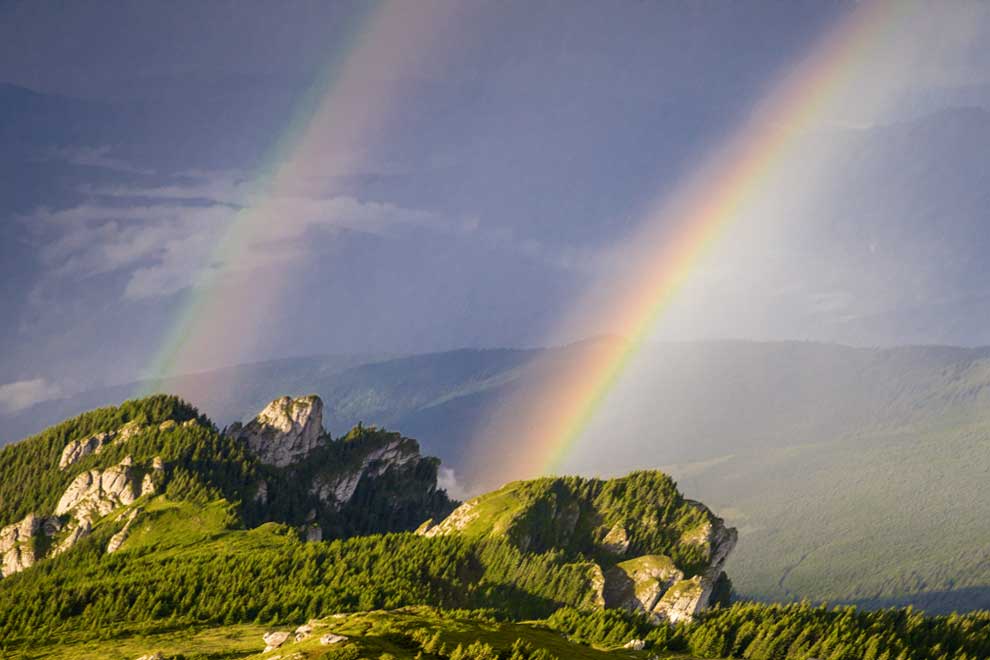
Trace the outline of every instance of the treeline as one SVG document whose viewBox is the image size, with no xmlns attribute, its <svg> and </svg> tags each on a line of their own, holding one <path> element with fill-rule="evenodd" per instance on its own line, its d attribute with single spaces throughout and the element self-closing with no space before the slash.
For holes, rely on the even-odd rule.
<svg viewBox="0 0 990 660">
<path fill-rule="evenodd" d="M 742 658 L 748 660 L 805 660 L 810 657 L 825 660 L 981 660 L 990 657 L 990 612 L 930 617 L 909 608 L 867 611 L 848 606 L 831 608 L 800 603 L 785 605 L 738 603 L 728 608 L 718 608 L 705 613 L 696 623 L 673 626 L 650 624 L 644 617 L 613 610 L 585 611 L 563 607 L 545 621 L 548 626 L 581 643 L 613 647 L 634 639 L 642 639 L 648 648 L 659 651 L 687 652 L 702 658 Z"/>
<path fill-rule="evenodd" d="M 292 528 L 270 524 L 256 530 L 228 532 L 215 541 L 177 549 L 158 546 L 106 555 L 100 551 L 106 540 L 96 533 L 75 550 L 0 581 L 0 638 L 7 641 L 85 631 L 96 637 L 112 636 L 122 631 L 166 625 L 257 623 L 300 623 L 336 612 L 379 610 L 421 604 L 449 608 L 493 607 L 519 619 L 543 618 L 562 605 L 589 606 L 593 598 L 591 566 L 566 563 L 558 553 L 524 554 L 507 542 L 496 540 L 471 541 L 458 536 L 426 538 L 407 533 L 367 536 L 326 543 L 302 543 Z"/>
</svg>

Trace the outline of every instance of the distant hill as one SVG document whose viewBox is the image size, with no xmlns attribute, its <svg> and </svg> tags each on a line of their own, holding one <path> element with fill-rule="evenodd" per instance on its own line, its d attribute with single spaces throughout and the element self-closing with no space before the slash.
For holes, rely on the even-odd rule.
<svg viewBox="0 0 990 660">
<path fill-rule="evenodd" d="M 637 469 L 664 467 L 690 496 L 707 502 L 741 533 L 728 569 L 740 594 L 769 599 L 808 599 L 881 604 L 915 604 L 934 611 L 990 607 L 990 496 L 986 488 L 990 466 L 990 348 L 927 347 L 868 349 L 816 343 L 727 341 L 656 345 L 643 350 L 638 375 L 611 394 L 623 405 L 609 407 L 577 447 L 565 469 L 589 475 L 615 475 Z M 468 494 L 495 487 L 472 461 L 476 431 L 498 402 L 555 365 L 578 358 L 589 343 L 544 350 L 465 350 L 395 358 L 325 358 L 282 360 L 189 376 L 164 383 L 163 388 L 189 398 L 221 426 L 247 417 L 281 392 L 318 393 L 325 402 L 328 429 L 339 434 L 358 422 L 400 429 L 455 470 L 460 487 Z M 42 404 L 0 421 L 7 441 L 81 411 L 127 398 L 140 389 L 139 384 Z"/>
</svg>

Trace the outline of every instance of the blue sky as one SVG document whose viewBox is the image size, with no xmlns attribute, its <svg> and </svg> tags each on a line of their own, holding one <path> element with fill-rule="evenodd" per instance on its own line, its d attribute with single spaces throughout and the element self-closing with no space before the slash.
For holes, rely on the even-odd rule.
<svg viewBox="0 0 990 660">
<path fill-rule="evenodd" d="M 431 56 L 402 70 L 401 94 L 382 133 L 357 148 L 361 167 L 334 175 L 334 196 L 299 199 L 283 211 L 303 219 L 291 235 L 257 248 L 256 266 L 292 275 L 278 305 L 260 318 L 227 308 L 232 331 L 244 317 L 265 328 L 236 361 L 321 353 L 416 352 L 467 346 L 541 345 L 557 322 L 589 288 L 605 286 L 649 205 L 667 193 L 738 126 L 753 106 L 852 5 L 838 2 L 501 2 L 470 5 L 417 4 L 418 10 L 446 16 Z M 212 247 L 241 206 L 314 81 L 360 34 L 366 3 L 98 3 L 0 2 L 0 217 L 6 239 L 0 247 L 0 291 L 6 312 L 0 320 L 0 406 L 9 411 L 48 397 L 142 376 L 203 271 L 215 266 Z M 764 200 L 761 218 L 718 253 L 719 265 L 700 274 L 658 338 L 806 339 L 868 345 L 912 343 L 987 344 L 990 276 L 983 260 L 990 246 L 990 72 L 990 10 L 977 3 L 919 4 L 897 34 L 882 43 L 847 95 L 807 138 L 791 176 L 805 189 L 799 197 L 791 185 Z M 609 332 L 605 320 L 574 334 Z"/>
</svg>

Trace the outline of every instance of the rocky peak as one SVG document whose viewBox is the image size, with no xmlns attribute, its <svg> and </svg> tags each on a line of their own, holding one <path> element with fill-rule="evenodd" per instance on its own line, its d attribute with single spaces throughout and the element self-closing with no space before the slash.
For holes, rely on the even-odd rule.
<svg viewBox="0 0 990 660">
<path fill-rule="evenodd" d="M 302 458 L 318 445 L 323 434 L 323 402 L 317 395 L 294 398 L 286 396 L 276 399 L 263 409 L 254 420 L 245 425 L 235 424 L 228 429 L 228 434 L 246 443 L 250 449 L 258 455 L 262 462 L 279 467 L 284 467 Z"/>
</svg>

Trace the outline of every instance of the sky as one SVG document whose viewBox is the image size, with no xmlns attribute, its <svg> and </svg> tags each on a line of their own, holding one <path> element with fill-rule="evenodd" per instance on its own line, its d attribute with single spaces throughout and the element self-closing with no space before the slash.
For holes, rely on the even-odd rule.
<svg viewBox="0 0 990 660">
<path fill-rule="evenodd" d="M 412 353 L 465 347 L 539 346 L 621 331 L 603 310 L 646 223 L 662 223 L 650 214 L 708 165 L 776 88 L 857 5 L 845 2 L 284 2 L 57 3 L 0 1 L 0 294 L 0 409 L 9 413 L 49 398 L 139 378 L 281 357 L 335 353 Z M 650 339 L 799 339 L 873 346 L 908 344 L 990 345 L 990 270 L 984 266 L 990 243 L 990 6 L 975 2 L 904 3 L 850 68 L 840 91 L 812 119 L 751 204 L 692 272 Z"/>
</svg>

